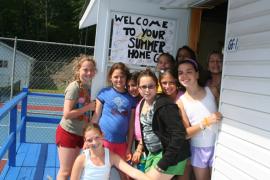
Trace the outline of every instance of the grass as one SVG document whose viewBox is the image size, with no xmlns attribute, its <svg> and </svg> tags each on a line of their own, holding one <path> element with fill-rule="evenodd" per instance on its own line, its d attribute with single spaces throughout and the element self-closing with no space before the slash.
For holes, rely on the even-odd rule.
<svg viewBox="0 0 270 180">
<path fill-rule="evenodd" d="M 64 93 L 64 89 L 29 89 L 30 92 L 35 92 L 48 93 L 63 94 Z"/>
</svg>

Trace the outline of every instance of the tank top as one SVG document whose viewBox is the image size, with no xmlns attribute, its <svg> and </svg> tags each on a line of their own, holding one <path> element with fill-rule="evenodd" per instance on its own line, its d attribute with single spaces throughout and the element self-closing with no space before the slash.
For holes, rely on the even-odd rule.
<svg viewBox="0 0 270 180">
<path fill-rule="evenodd" d="M 215 98 L 212 93 L 209 87 L 205 87 L 206 94 L 204 98 L 202 100 L 196 101 L 191 101 L 187 99 L 185 95 L 181 96 L 180 98 L 183 104 L 184 108 L 185 111 L 188 117 L 191 126 L 198 124 L 206 117 L 211 116 L 209 115 L 217 111 L 217 107 L 215 102 Z M 218 128 L 217 124 L 212 124 L 211 126 L 206 128 L 205 130 L 201 131 L 195 135 L 191 138 L 191 145 L 197 147 L 209 147 L 214 146 L 218 129 Z"/>
<path fill-rule="evenodd" d="M 105 152 L 105 160 L 104 158 L 105 164 L 102 166 L 97 166 L 91 161 L 90 156 L 91 156 L 90 153 L 89 149 L 84 150 L 83 152 L 85 155 L 85 166 L 80 179 L 83 180 L 109 180 L 111 166 L 110 161 L 110 154 L 108 149 L 106 148 L 104 148 Z"/>
</svg>

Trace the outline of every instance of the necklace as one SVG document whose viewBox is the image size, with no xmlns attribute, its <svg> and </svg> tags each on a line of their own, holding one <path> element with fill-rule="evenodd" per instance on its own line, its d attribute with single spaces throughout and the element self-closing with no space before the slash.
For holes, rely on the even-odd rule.
<svg viewBox="0 0 270 180">
<path fill-rule="evenodd" d="M 154 103 L 150 104 L 149 104 L 146 102 L 145 102 L 142 109 L 142 113 L 145 114 L 149 113 L 152 108 Z"/>
</svg>

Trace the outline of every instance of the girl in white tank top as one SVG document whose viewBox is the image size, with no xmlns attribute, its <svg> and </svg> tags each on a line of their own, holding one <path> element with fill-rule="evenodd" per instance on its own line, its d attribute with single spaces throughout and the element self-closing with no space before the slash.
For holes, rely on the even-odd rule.
<svg viewBox="0 0 270 180">
<path fill-rule="evenodd" d="M 217 124 L 221 119 L 221 113 L 217 112 L 217 108 L 214 96 L 208 87 L 204 87 L 200 86 L 198 82 L 199 78 L 199 70 L 197 61 L 190 59 L 186 59 L 178 63 L 178 78 L 180 83 L 186 88 L 186 92 L 181 96 L 177 102 L 182 114 L 183 124 L 185 125 L 188 137 L 191 139 L 191 163 L 196 179 L 211 179 L 211 168 L 213 160 L 214 147 L 217 131 Z"/>
<path fill-rule="evenodd" d="M 91 157 L 90 150 L 88 149 L 84 150 L 85 158 L 84 170 L 83 171 L 80 179 L 83 180 L 94 180 L 109 179 L 110 172 L 111 166 L 110 161 L 110 157 L 109 150 L 106 148 L 104 148 L 105 152 L 105 156 L 104 165 L 98 166 L 93 163 L 95 162 L 92 162 Z"/>
<path fill-rule="evenodd" d="M 214 97 L 212 93 L 208 87 L 205 87 L 204 89 L 206 93 L 205 97 L 199 101 L 190 101 L 185 95 L 180 97 L 180 100 L 182 101 L 187 117 L 188 115 L 190 126 L 195 126 L 201 122 L 204 118 L 209 116 L 213 113 L 217 112 L 217 109 Z M 212 124 L 212 125 L 197 133 L 193 136 L 191 138 L 191 145 L 197 147 L 209 147 L 214 146 L 217 130 L 217 124 Z"/>
<path fill-rule="evenodd" d="M 89 123 L 85 128 L 84 132 L 84 136 L 85 142 L 84 147 L 85 149 L 83 153 L 77 157 L 73 166 L 71 176 L 71 180 L 79 180 L 77 179 L 86 180 L 109 180 L 111 166 L 114 166 L 134 179 L 149 180 L 149 179 L 145 174 L 129 165 L 118 155 L 114 153 L 109 151 L 109 149 L 103 147 L 103 135 L 100 128 L 98 124 L 93 124 Z"/>
</svg>

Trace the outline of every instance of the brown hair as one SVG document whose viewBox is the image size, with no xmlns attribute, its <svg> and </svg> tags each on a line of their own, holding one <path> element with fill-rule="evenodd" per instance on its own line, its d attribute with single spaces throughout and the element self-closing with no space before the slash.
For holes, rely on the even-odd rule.
<svg viewBox="0 0 270 180">
<path fill-rule="evenodd" d="M 141 72 L 135 71 L 131 73 L 130 74 L 128 78 L 127 77 L 127 82 L 132 81 L 134 81 L 137 85 L 137 80 L 140 73 Z"/>
<path fill-rule="evenodd" d="M 175 65 L 175 61 L 173 56 L 169 53 L 163 53 L 159 55 L 157 59 L 157 64 L 159 62 L 160 58 L 164 56 L 164 58 L 165 56 L 171 65 L 171 67 L 174 67 Z"/>
<path fill-rule="evenodd" d="M 95 123 L 89 123 L 84 127 L 83 132 L 83 136 L 85 136 L 85 134 L 87 131 L 94 130 L 98 131 L 101 135 L 102 133 L 101 129 L 99 125 Z"/>
<path fill-rule="evenodd" d="M 163 72 L 159 74 L 159 82 L 161 85 L 161 80 L 163 79 L 165 75 L 170 75 L 174 78 L 176 86 L 178 89 L 180 87 L 180 83 L 178 81 L 178 75 L 176 70 L 174 69 L 168 69 Z"/>
<path fill-rule="evenodd" d="M 114 63 L 110 69 L 108 73 L 108 74 L 107 78 L 109 83 L 110 83 L 110 80 L 112 75 L 115 70 L 120 69 L 126 77 L 127 78 L 129 77 L 130 71 L 129 73 L 129 68 L 123 63 L 121 62 L 117 62 L 119 63 Z"/>
<path fill-rule="evenodd" d="M 196 60 L 191 59 L 187 58 L 184 60 L 179 62 L 178 67 L 177 67 L 178 69 L 181 64 L 191 64 L 196 72 L 199 72 L 200 71 L 199 66 L 199 65 Z"/>
<path fill-rule="evenodd" d="M 214 50 L 208 54 L 207 61 L 207 65 L 209 65 L 210 56 L 214 54 L 219 56 L 219 57 L 222 63 L 223 59 L 223 54 L 221 52 Z"/>
<path fill-rule="evenodd" d="M 177 63 L 179 63 L 178 60 L 179 55 L 181 50 L 185 50 L 188 51 L 188 52 L 190 56 L 189 58 L 195 60 L 197 60 L 195 52 L 194 53 L 193 48 L 192 50 L 189 46 L 185 45 L 183 46 L 177 50 L 176 59 Z"/>
<path fill-rule="evenodd" d="M 138 75 L 137 81 L 138 87 L 140 84 L 140 79 L 143 77 L 151 77 L 157 86 L 158 84 L 158 80 L 155 74 L 148 68 L 140 72 L 139 77 Z"/>
<path fill-rule="evenodd" d="M 92 56 L 89 56 L 84 54 L 80 54 L 79 56 L 74 58 L 73 61 L 74 61 L 73 66 L 73 71 L 74 77 L 73 75 L 74 80 L 78 81 L 80 85 L 79 71 L 82 65 L 85 61 L 88 61 L 92 63 L 96 71 L 96 63 Z"/>
</svg>

